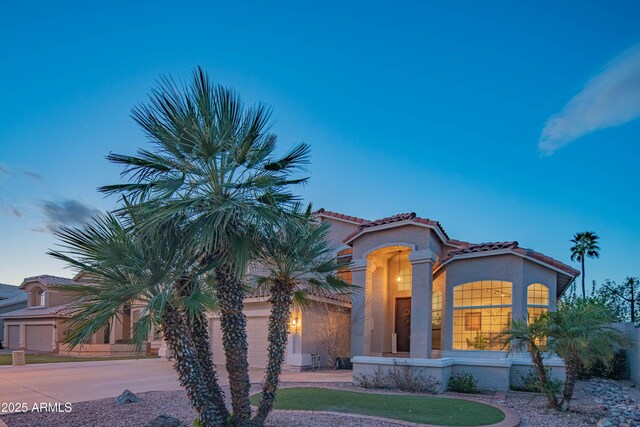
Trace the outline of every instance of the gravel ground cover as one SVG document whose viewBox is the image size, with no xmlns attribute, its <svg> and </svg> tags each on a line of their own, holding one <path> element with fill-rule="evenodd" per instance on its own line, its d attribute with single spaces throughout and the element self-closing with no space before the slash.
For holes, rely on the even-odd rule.
<svg viewBox="0 0 640 427">
<path fill-rule="evenodd" d="M 120 427 L 144 426 L 158 415 L 165 414 L 178 418 L 188 425 L 192 425 L 195 414 L 189 404 L 184 391 L 173 391 L 169 392 L 150 392 L 137 394 L 142 398 L 141 402 L 116 407 L 114 398 L 73 404 L 73 410 L 69 413 L 31 413 L 6 415 L 0 418 L 10 427 L 60 427 L 65 426 Z M 602 393 L 596 380 L 578 382 L 570 412 L 562 413 L 546 408 L 546 399 L 541 395 L 515 392 L 478 395 L 461 395 L 453 393 L 447 393 L 443 396 L 462 397 L 506 406 L 516 411 L 521 416 L 521 427 L 574 427 L 595 425 L 610 414 L 605 404 L 596 402 L 596 398 L 602 400 Z M 323 427 L 328 426 L 361 426 L 382 427 L 403 425 L 399 423 L 374 422 L 370 419 L 353 416 L 319 414 L 299 413 L 288 411 L 276 411 L 269 416 L 268 425 L 275 426 Z M 365 390 L 354 386 L 350 383 L 289 383 L 282 386 L 326 387 L 365 392 L 386 393 L 397 393 L 397 391 Z M 624 405 L 632 405 L 640 402 L 640 393 L 628 383 L 614 381 L 611 386 L 620 386 L 627 400 L 635 402 Z M 253 385 L 252 394 L 260 390 L 259 385 Z"/>
</svg>

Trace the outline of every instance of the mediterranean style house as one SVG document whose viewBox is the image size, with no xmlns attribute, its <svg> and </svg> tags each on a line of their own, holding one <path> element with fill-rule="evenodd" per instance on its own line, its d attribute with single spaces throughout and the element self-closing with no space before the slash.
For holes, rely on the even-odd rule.
<svg viewBox="0 0 640 427">
<path fill-rule="evenodd" d="M 398 364 L 407 365 L 416 373 L 432 376 L 445 388 L 452 372 L 471 372 L 484 388 L 506 389 L 530 369 L 529 355 L 511 351 L 499 334 L 515 319 L 531 318 L 546 310 L 554 310 L 557 299 L 580 272 L 534 250 L 520 248 L 516 241 L 475 244 L 450 238 L 439 222 L 407 213 L 372 221 L 320 209 L 316 215 L 331 224 L 331 241 L 338 257 L 350 257 L 352 282 L 361 289 L 352 296 L 351 339 L 351 354 L 355 378 L 381 370 L 389 370 Z M 560 360 L 551 358 L 546 363 L 552 367 L 554 376 L 564 376 L 564 368 Z"/>
<path fill-rule="evenodd" d="M 315 212 L 317 220 L 330 223 L 329 242 L 338 261 L 350 263 L 350 268 L 339 273 L 358 288 L 353 295 L 311 294 L 309 307 L 294 309 L 291 321 L 285 370 L 301 370 L 333 365 L 338 357 L 351 357 L 355 378 L 382 370 L 390 370 L 399 365 L 408 366 L 414 373 L 434 377 L 444 388 L 453 372 L 469 372 L 475 376 L 482 388 L 505 389 L 519 381 L 531 368 L 530 356 L 509 348 L 500 335 L 513 319 L 530 319 L 547 310 L 554 310 L 557 299 L 580 272 L 534 250 L 521 248 L 516 241 L 477 244 L 450 238 L 439 222 L 408 213 L 376 220 L 368 220 L 321 209 Z M 59 285 L 71 283 L 91 283 L 91 278 L 81 272 L 73 279 L 39 276 L 25 279 L 20 288 L 29 294 L 28 308 L 4 314 L 5 348 L 70 354 L 70 350 L 61 342 L 66 330 L 64 320 L 69 317 L 68 308 L 76 296 L 60 289 Z M 133 306 L 72 353 L 82 356 L 128 354 L 135 350 L 127 343 L 145 306 Z M 267 360 L 267 333 L 270 305 L 268 292 L 256 290 L 245 297 L 250 368 L 264 368 Z M 225 364 L 218 313 L 208 313 L 214 363 Z M 166 353 L 160 334 L 152 330 L 146 348 L 147 353 Z M 564 367 L 560 359 L 548 358 L 547 363 L 555 377 L 564 376 Z"/>
</svg>

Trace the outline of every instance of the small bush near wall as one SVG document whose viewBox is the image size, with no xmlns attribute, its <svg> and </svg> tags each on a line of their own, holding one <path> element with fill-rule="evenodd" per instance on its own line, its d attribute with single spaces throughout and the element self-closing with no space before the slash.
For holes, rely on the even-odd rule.
<svg viewBox="0 0 640 427">
<path fill-rule="evenodd" d="M 448 389 L 450 391 L 461 393 L 477 393 L 477 381 L 474 376 L 470 373 L 462 372 L 464 373 L 452 373 L 452 374 L 449 380 Z"/>
<path fill-rule="evenodd" d="M 417 393 L 430 393 L 435 394 L 440 384 L 434 377 L 415 373 L 410 365 L 395 364 L 386 373 L 379 366 L 374 373 L 370 375 L 361 374 L 356 380 L 356 383 L 363 388 L 388 388 Z"/>
<path fill-rule="evenodd" d="M 536 393 L 543 393 L 544 391 L 537 374 L 534 370 L 529 370 L 526 375 L 521 375 L 521 385 L 517 386 L 511 386 L 511 389 L 518 391 L 522 391 Z M 552 374 L 552 370 L 550 368 L 546 369 L 547 378 L 549 378 L 549 386 L 555 393 L 559 393 L 562 390 L 563 382 L 559 380 L 553 378 Z"/>
<path fill-rule="evenodd" d="M 614 357 L 608 365 L 606 365 L 601 362 L 597 362 L 589 369 L 583 368 L 579 373 L 579 379 L 587 379 L 595 377 L 607 378 L 617 380 L 628 378 L 628 358 L 625 350 L 619 350 L 614 353 Z"/>
</svg>

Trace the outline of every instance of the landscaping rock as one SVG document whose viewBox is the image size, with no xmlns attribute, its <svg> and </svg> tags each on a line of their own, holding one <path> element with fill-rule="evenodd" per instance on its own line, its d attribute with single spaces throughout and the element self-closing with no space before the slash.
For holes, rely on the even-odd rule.
<svg viewBox="0 0 640 427">
<path fill-rule="evenodd" d="M 174 417 L 168 415 L 162 414 L 157 417 L 148 423 L 145 427 L 187 427 L 187 425 L 178 419 Z"/>
<path fill-rule="evenodd" d="M 589 381 L 588 391 L 593 395 L 596 403 L 606 411 L 608 412 L 608 416 L 599 420 L 597 427 L 611 427 L 636 426 L 640 425 L 640 404 L 633 399 L 617 382 L 609 379 L 595 378 Z"/>
<path fill-rule="evenodd" d="M 613 425 L 609 419 L 605 418 L 602 419 L 597 422 L 596 427 L 612 427 Z"/>
<path fill-rule="evenodd" d="M 122 405 L 139 402 L 141 399 L 136 395 L 129 390 L 127 388 L 121 395 L 116 398 L 115 404 L 119 406 Z"/>
</svg>

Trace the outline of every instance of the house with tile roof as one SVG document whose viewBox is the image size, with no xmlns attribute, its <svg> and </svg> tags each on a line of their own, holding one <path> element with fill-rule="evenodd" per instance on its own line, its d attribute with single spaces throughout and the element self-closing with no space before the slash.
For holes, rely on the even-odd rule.
<svg viewBox="0 0 640 427">
<path fill-rule="evenodd" d="M 482 388 L 507 389 L 518 382 L 532 368 L 529 356 L 510 347 L 499 334 L 515 319 L 531 319 L 543 312 L 555 310 L 557 300 L 580 272 L 567 265 L 532 249 L 521 248 L 517 241 L 476 243 L 450 238 L 440 222 L 418 216 L 412 212 L 374 220 L 365 219 L 320 209 L 314 213 L 318 220 L 330 224 L 328 239 L 336 258 L 351 265 L 339 274 L 359 288 L 353 295 L 312 294 L 307 308 L 293 310 L 284 369 L 299 370 L 332 365 L 337 356 L 351 357 L 355 377 L 395 368 L 399 364 L 407 365 L 417 373 L 434 377 L 444 389 L 452 372 L 469 372 L 475 376 Z M 53 351 L 69 355 L 70 350 L 61 342 L 66 330 L 65 321 L 69 316 L 75 296 L 60 288 L 65 284 L 91 284 L 91 278 L 81 273 L 72 279 L 44 276 L 28 277 L 20 287 L 28 294 L 29 307 L 5 315 L 5 346 L 33 351 Z M 271 306 L 269 293 L 259 288 L 245 295 L 245 310 L 250 368 L 264 368 L 267 361 L 267 331 Z M 117 345 L 125 345 L 144 309 L 144 305 L 133 305 L 103 331 L 94 335 L 77 354 L 86 355 L 103 348 L 101 355 L 116 354 Z M 221 366 L 225 363 L 219 314 L 212 312 L 207 314 L 214 363 Z M 160 333 L 152 332 L 147 343 L 149 349 L 165 354 Z M 555 377 L 563 378 L 564 367 L 560 359 L 548 358 L 547 363 Z M 259 267 L 254 266 L 248 276 L 258 274 Z"/>
<path fill-rule="evenodd" d="M 4 338 L 4 329 L 3 325 L 2 314 L 24 308 L 27 304 L 27 294 L 17 286 L 5 284 L 0 284 L 0 345 Z"/>
<path fill-rule="evenodd" d="M 352 296 L 350 352 L 354 369 L 354 378 L 393 368 L 398 364 L 408 364 L 414 372 L 434 376 L 444 388 L 452 372 L 468 372 L 474 375 L 483 388 L 507 389 L 531 368 L 528 355 L 509 350 L 509 345 L 500 334 L 515 319 L 531 319 L 545 311 L 555 310 L 556 301 L 578 275 L 578 271 L 567 265 L 533 250 L 520 247 L 518 241 L 475 243 L 450 238 L 439 222 L 418 216 L 412 212 L 374 220 L 368 220 L 321 209 L 316 212 L 318 219 L 331 224 L 330 239 L 337 256 L 350 256 L 352 283 L 361 289 Z M 549 359 L 554 376 L 564 376 L 564 368 L 560 360 Z"/>
<path fill-rule="evenodd" d="M 64 287 L 70 285 L 91 285 L 91 278 L 83 272 L 72 279 L 49 275 L 43 275 L 25 278 L 19 288 L 24 299 L 25 307 L 15 307 L 12 311 L 4 312 L 0 317 L 4 322 L 4 347 L 13 350 L 24 350 L 28 352 L 58 353 L 65 355 L 88 356 L 124 356 L 140 354 L 130 342 L 132 327 L 135 318 L 131 311 L 141 307 L 129 307 L 117 318 L 113 318 L 109 325 L 87 339 L 86 343 L 72 350 L 62 342 L 70 326 L 66 322 L 73 313 L 73 304 L 79 300 L 79 294 Z"/>
</svg>

